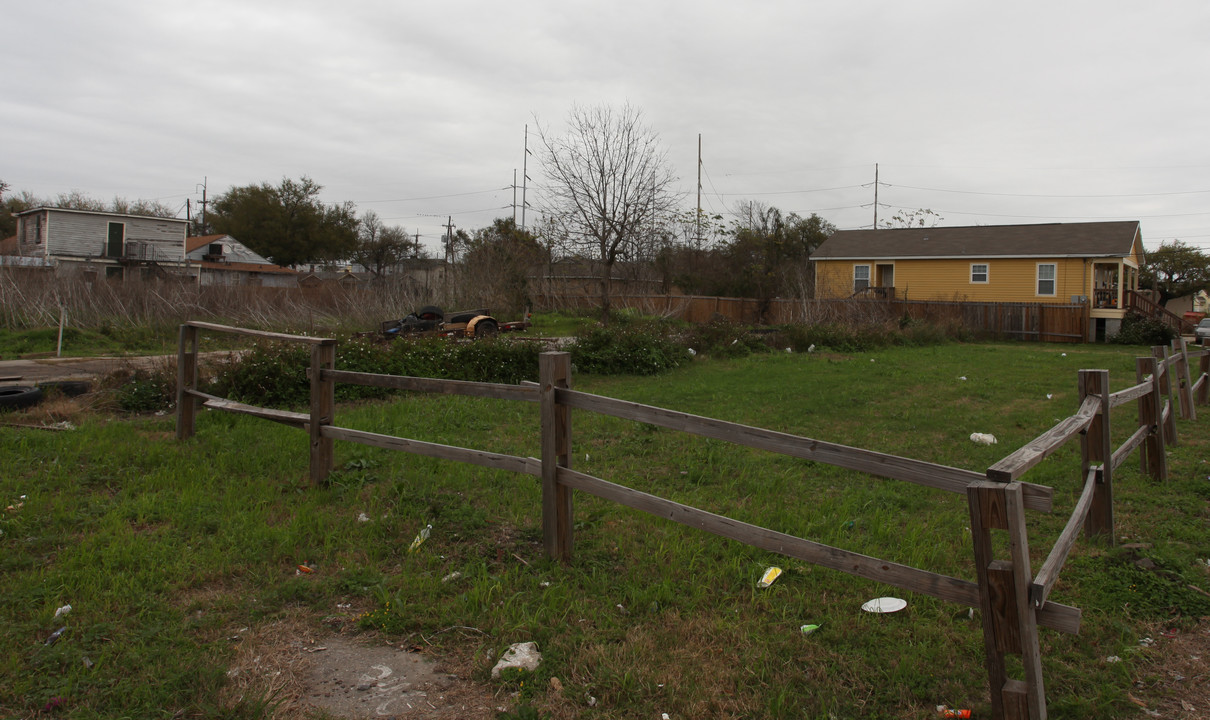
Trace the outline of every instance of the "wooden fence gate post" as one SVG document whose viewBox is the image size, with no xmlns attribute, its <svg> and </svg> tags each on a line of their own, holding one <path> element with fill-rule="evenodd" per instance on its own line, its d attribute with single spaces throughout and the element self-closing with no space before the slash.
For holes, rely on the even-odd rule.
<svg viewBox="0 0 1210 720">
<path fill-rule="evenodd" d="M 1158 377 L 1158 363 L 1154 357 L 1138 357 L 1136 361 L 1136 376 L 1140 384 L 1149 374 L 1152 379 L 1152 390 L 1138 399 L 1138 422 L 1140 426 L 1148 426 L 1151 430 L 1141 448 L 1140 458 L 1142 471 L 1148 474 L 1153 480 L 1167 480 L 1165 433 L 1162 424 L 1162 402 L 1160 384 Z"/>
<path fill-rule="evenodd" d="M 310 412 L 308 428 L 310 437 L 310 480 L 316 484 L 324 483 L 333 468 L 334 462 L 334 439 L 322 436 L 322 427 L 334 424 L 335 403 L 334 398 L 334 381 L 329 378 L 324 378 L 322 371 L 334 369 L 336 349 L 336 340 L 326 339 L 320 343 L 312 346 L 310 369 Z"/>
<path fill-rule="evenodd" d="M 571 380 L 570 355 L 565 352 L 545 352 L 539 356 L 541 435 L 542 524 L 545 548 L 548 556 L 562 562 L 570 562 L 573 548 L 572 515 L 572 490 L 558 482 L 558 467 L 570 467 L 571 439 L 571 421 L 570 408 L 558 403 L 556 389 L 570 389 Z"/>
<path fill-rule="evenodd" d="M 198 377 L 198 328 L 182 324 L 179 330 L 176 401 L 177 409 L 177 426 L 176 435 L 178 440 L 183 440 L 193 436 L 195 432 L 195 421 L 197 409 L 197 398 L 187 394 L 185 390 L 196 390 Z"/>
<path fill-rule="evenodd" d="M 1191 374 L 1189 367 L 1187 346 L 1183 337 L 1179 337 L 1171 341 L 1173 355 L 1176 357 L 1176 379 L 1178 386 L 1181 418 L 1187 420 L 1196 420 L 1196 412 L 1194 407 Z"/>
<path fill-rule="evenodd" d="M 1080 477 L 1085 478 L 1092 467 L 1099 463 L 1091 506 L 1085 520 L 1084 528 L 1086 537 L 1103 536 L 1111 547 L 1114 543 L 1113 485 L 1112 446 L 1110 430 L 1110 420 L 1109 375 L 1108 370 L 1079 370 L 1079 393 L 1081 405 L 1087 396 L 1097 396 L 1101 401 L 1100 408 L 1087 430 L 1080 438 L 1082 460 Z"/>
<path fill-rule="evenodd" d="M 1030 597 L 1031 573 L 1025 521 L 1022 487 L 1019 483 L 1002 484 L 988 481 L 971 483 L 967 490 L 985 644 L 985 661 L 988 673 L 993 717 L 999 720 L 1046 720 L 1047 714 L 1035 609 Z M 1005 530 L 1009 532 L 1011 560 L 996 560 L 993 551 L 992 530 Z M 1025 676 L 1024 680 L 1009 678 L 1004 659 L 1007 653 L 1020 654 Z"/>
</svg>

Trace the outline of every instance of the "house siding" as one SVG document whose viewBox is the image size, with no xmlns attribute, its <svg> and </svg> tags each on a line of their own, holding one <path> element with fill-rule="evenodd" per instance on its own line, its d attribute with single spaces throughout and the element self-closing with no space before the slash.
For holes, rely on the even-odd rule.
<svg viewBox="0 0 1210 720">
<path fill-rule="evenodd" d="M 910 299 L 985 302 L 1028 302 L 1069 303 L 1073 295 L 1087 295 L 1089 279 L 1084 258 L 962 258 L 958 259 L 895 259 L 894 285 L 896 297 Z M 817 297 L 821 299 L 845 298 L 853 294 L 853 269 L 855 265 L 876 265 L 889 260 L 870 259 L 866 260 L 817 260 Z M 1039 263 L 1053 263 L 1056 267 L 1054 296 L 1037 294 L 1037 268 Z M 974 283 L 970 281 L 972 264 L 988 265 L 988 283 Z"/>
<path fill-rule="evenodd" d="M 147 248 L 144 258 L 168 262 L 182 262 L 184 255 L 186 222 L 157 218 L 62 212 L 48 211 L 51 228 L 46 246 L 46 253 L 50 256 L 76 258 L 105 257 L 109 225 L 113 223 L 122 223 L 125 227 L 124 246 L 128 254 L 142 252 L 141 248 Z"/>
</svg>

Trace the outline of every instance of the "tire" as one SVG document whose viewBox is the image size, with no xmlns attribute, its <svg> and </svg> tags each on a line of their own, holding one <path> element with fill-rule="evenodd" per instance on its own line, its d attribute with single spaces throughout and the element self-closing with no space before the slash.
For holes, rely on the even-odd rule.
<svg viewBox="0 0 1210 720">
<path fill-rule="evenodd" d="M 36 387 L 20 386 L 0 387 L 0 410 L 15 410 L 33 406 L 42 400 L 43 395 L 42 390 Z"/>
<path fill-rule="evenodd" d="M 91 388 L 91 384 L 87 381 L 80 381 L 64 380 L 62 381 L 50 381 L 38 383 L 37 387 L 42 390 L 44 394 L 48 394 L 59 393 L 66 397 L 75 397 L 87 393 Z"/>
<path fill-rule="evenodd" d="M 483 319 L 478 322 L 475 327 L 474 334 L 475 338 L 478 339 L 493 337 L 499 333 L 499 326 L 495 320 L 487 319 Z"/>
<path fill-rule="evenodd" d="M 445 314 L 440 306 L 430 306 L 421 307 L 415 314 L 415 316 L 421 319 L 432 321 L 441 321 Z"/>
</svg>

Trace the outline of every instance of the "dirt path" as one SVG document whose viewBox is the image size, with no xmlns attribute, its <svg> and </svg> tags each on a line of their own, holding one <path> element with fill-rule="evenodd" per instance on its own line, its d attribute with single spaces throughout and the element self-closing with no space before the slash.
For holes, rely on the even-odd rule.
<svg viewBox="0 0 1210 720">
<path fill-rule="evenodd" d="M 121 370 L 166 368 L 176 361 L 176 355 L 156 355 L 150 356 L 99 357 L 81 358 L 33 358 L 0 361 L 0 383 L 9 384 L 32 385 L 46 381 L 97 379 Z M 203 358 L 210 356 L 227 356 L 229 352 L 200 353 Z"/>
</svg>

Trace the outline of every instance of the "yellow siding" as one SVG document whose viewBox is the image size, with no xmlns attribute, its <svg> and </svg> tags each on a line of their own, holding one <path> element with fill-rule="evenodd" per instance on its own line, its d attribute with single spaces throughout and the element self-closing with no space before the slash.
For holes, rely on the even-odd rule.
<svg viewBox="0 0 1210 720">
<path fill-rule="evenodd" d="M 1090 268 L 1083 259 L 922 259 L 893 261 L 896 298 L 919 300 L 955 300 L 995 302 L 1038 302 L 1069 303 L 1072 296 L 1089 294 Z M 861 264 L 871 265 L 871 278 L 876 264 L 887 264 L 891 261 L 844 261 L 822 260 L 817 262 L 817 297 L 823 299 L 850 297 L 853 291 L 853 266 Z M 1054 296 L 1037 295 L 1037 267 L 1040 262 L 1056 265 Z M 988 283 L 971 283 L 971 264 L 986 264 L 988 268 Z"/>
</svg>

